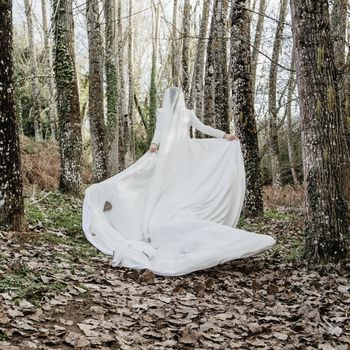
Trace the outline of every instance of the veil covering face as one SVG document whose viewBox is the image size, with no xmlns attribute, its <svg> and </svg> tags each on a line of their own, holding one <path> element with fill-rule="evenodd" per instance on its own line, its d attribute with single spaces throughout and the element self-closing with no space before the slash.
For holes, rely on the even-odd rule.
<svg viewBox="0 0 350 350">
<path fill-rule="evenodd" d="M 146 240 L 150 242 L 149 226 L 152 215 L 163 194 L 167 191 L 167 198 L 166 205 L 159 206 L 163 212 L 161 216 L 165 219 L 166 215 L 171 213 L 170 201 L 171 195 L 171 190 L 176 191 L 173 185 L 181 183 L 185 185 L 186 181 L 188 167 L 183 164 L 184 159 L 183 155 L 187 150 L 187 145 L 186 138 L 189 138 L 188 125 L 189 117 L 188 110 L 186 109 L 183 91 L 176 87 L 170 87 L 165 91 L 162 104 L 162 108 L 157 111 L 159 120 L 162 125 L 162 130 L 159 145 L 159 149 L 156 156 L 157 158 L 156 164 L 151 181 L 143 223 L 143 229 Z"/>
</svg>

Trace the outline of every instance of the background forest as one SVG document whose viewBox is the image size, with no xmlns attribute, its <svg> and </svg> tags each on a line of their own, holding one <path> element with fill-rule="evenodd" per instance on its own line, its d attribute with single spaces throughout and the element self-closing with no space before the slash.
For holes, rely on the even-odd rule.
<svg viewBox="0 0 350 350">
<path fill-rule="evenodd" d="M 84 150 L 91 155 L 91 139 L 89 129 L 89 52 L 98 58 L 97 68 L 103 75 L 99 93 L 94 89 L 94 96 L 103 95 L 98 118 L 103 119 L 107 136 L 106 151 L 109 162 L 109 175 L 125 167 L 122 163 L 127 152 L 128 165 L 148 149 L 148 143 L 154 127 L 154 109 L 160 105 L 162 95 L 166 87 L 173 85 L 181 86 L 185 92 L 189 107 L 194 109 L 199 117 L 214 126 L 219 125 L 211 111 L 223 111 L 227 129 L 234 130 L 232 103 L 232 91 L 229 71 L 230 39 L 230 3 L 225 1 L 214 6 L 210 1 L 171 2 L 153 3 L 149 1 L 98 3 L 91 11 L 95 18 L 87 16 L 85 2 L 76 0 L 72 6 L 74 21 L 75 54 Z M 252 71 L 254 90 L 254 102 L 260 148 L 261 166 L 264 184 L 271 184 L 273 179 L 276 186 L 280 186 L 281 176 L 284 184 L 298 184 L 302 175 L 300 136 L 300 126 L 295 78 L 291 70 L 292 42 L 290 13 L 286 1 L 280 5 L 278 1 L 256 1 L 250 5 L 249 18 L 251 29 L 249 39 L 252 56 Z M 32 138 L 57 139 L 57 112 L 55 102 L 56 89 L 53 79 L 51 9 L 46 2 L 34 1 L 25 8 L 21 1 L 14 2 L 14 16 L 15 72 L 18 85 L 17 107 L 23 134 Z M 119 167 L 113 169 L 115 149 L 111 147 L 115 119 L 119 120 L 119 134 L 120 152 Z M 278 134 L 278 167 L 272 171 L 270 146 L 272 134 Z M 211 78 L 216 84 L 226 86 L 220 101 L 209 101 L 204 96 L 209 94 L 213 84 Z M 224 67 L 222 74 L 210 76 L 210 69 L 218 70 Z M 220 55 L 213 56 L 217 44 L 221 49 Z M 35 115 L 40 115 L 40 123 L 34 124 Z M 128 145 L 128 141 L 135 142 L 135 146 Z M 91 39 L 93 47 L 88 50 Z M 38 92 L 34 94 L 34 86 Z M 213 38 L 208 45 L 209 38 Z"/>
<path fill-rule="evenodd" d="M 350 58 L 349 54 L 350 4 L 347 0 L 14 0 L 0 0 L 0 241 L 3 248 L 0 254 L 0 347 L 8 350 L 65 348 L 130 349 L 196 349 L 348 349 L 350 336 L 348 313 L 350 298 L 349 270 L 350 238 L 349 200 L 350 196 Z M 161 104 L 163 93 L 170 86 L 179 86 L 184 92 L 187 106 L 204 123 L 239 137 L 244 157 L 247 182 L 244 210 L 238 226 L 252 231 L 269 233 L 276 237 L 278 245 L 264 255 L 230 263 L 178 279 L 158 278 L 148 271 L 133 271 L 112 268 L 107 258 L 88 245 L 81 229 L 81 202 L 85 187 L 123 171 L 148 150 L 155 128 L 156 110 Z M 191 137 L 210 137 L 192 129 Z M 165 323 L 162 314 L 176 315 Z"/>
</svg>

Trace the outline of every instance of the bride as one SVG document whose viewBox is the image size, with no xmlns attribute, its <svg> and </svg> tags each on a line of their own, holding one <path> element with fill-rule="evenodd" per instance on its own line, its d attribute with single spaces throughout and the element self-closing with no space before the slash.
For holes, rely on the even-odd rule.
<svg viewBox="0 0 350 350">
<path fill-rule="evenodd" d="M 161 109 L 157 110 L 156 127 L 149 151 L 127 169 L 104 181 L 90 186 L 86 190 L 83 205 L 83 230 L 88 240 L 101 252 L 112 256 L 112 265 L 141 269 L 146 268 L 159 275 L 176 276 L 211 267 L 231 260 L 256 255 L 274 246 L 276 242 L 272 236 L 247 231 L 235 228 L 241 213 L 245 191 L 245 173 L 243 159 L 239 141 L 235 136 L 203 124 L 192 111 L 185 108 L 183 92 L 175 87 L 170 87 L 165 92 Z M 190 126 L 214 138 L 190 139 L 189 132 Z"/>
</svg>

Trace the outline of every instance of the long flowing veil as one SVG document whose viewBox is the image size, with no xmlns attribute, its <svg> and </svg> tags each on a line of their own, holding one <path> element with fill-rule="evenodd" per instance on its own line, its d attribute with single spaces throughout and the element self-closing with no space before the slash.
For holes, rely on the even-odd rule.
<svg viewBox="0 0 350 350">
<path fill-rule="evenodd" d="M 181 163 L 183 152 L 186 152 L 187 140 L 189 138 L 186 118 L 189 118 L 185 105 L 183 91 L 175 87 L 170 87 L 165 91 L 162 104 L 162 108 L 158 110 L 159 115 L 158 117 L 161 121 L 162 126 L 159 147 L 156 156 L 156 165 L 152 177 L 148 195 L 145 214 L 143 220 L 143 228 L 144 238 L 150 242 L 149 225 L 155 207 L 166 189 L 176 180 L 177 184 L 181 180 L 186 181 L 186 175 L 185 171 L 186 167 L 182 167 Z"/>
</svg>

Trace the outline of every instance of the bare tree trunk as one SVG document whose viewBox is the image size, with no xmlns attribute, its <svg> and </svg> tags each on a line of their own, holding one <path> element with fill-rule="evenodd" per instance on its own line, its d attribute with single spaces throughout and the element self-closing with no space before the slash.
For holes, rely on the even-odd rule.
<svg viewBox="0 0 350 350">
<path fill-rule="evenodd" d="M 128 105 L 128 122 L 130 130 L 129 131 L 129 139 L 128 137 L 129 143 L 127 149 L 128 158 L 127 166 L 131 165 L 135 160 L 135 132 L 134 123 L 135 125 L 134 116 L 134 98 L 133 63 L 133 34 L 132 11 L 132 0 L 129 0 L 129 17 L 128 40 L 128 77 L 129 82 Z"/>
<path fill-rule="evenodd" d="M 0 164 L 0 169 L 1 173 L 0 180 L 0 227 L 16 231 L 21 231 L 24 227 L 24 217 L 23 188 L 21 170 L 20 148 L 18 128 L 15 110 L 15 99 L 13 75 L 13 48 L 12 25 L 12 1 L 6 0 L 0 0 L 0 105 L 0 147 L 1 151 Z"/>
<path fill-rule="evenodd" d="M 282 44 L 282 39 L 284 26 L 284 22 L 286 17 L 288 4 L 288 0 L 282 0 L 280 7 L 279 17 L 274 42 L 272 54 L 272 59 L 269 77 L 269 129 L 270 147 L 272 171 L 272 184 L 274 188 L 282 188 L 282 181 L 281 168 L 279 158 L 278 131 L 277 120 L 277 76 L 278 68 L 276 63 L 278 63 Z"/>
<path fill-rule="evenodd" d="M 67 193 L 79 194 L 81 189 L 82 180 L 81 176 L 82 172 L 81 164 L 82 150 L 81 120 L 80 115 L 79 97 L 75 65 L 74 42 L 74 25 L 72 9 L 72 0 L 52 0 L 54 32 L 54 68 L 57 96 L 57 105 L 59 125 L 59 133 L 61 164 L 60 190 Z"/>
<path fill-rule="evenodd" d="M 345 61 L 346 34 L 347 25 L 347 0 L 335 0 L 333 6 L 331 26 L 332 33 L 332 37 L 334 41 L 335 57 L 336 65 L 338 69 L 342 69 L 344 67 Z"/>
<path fill-rule="evenodd" d="M 118 102 L 119 90 L 118 92 L 119 82 L 116 60 L 116 45 L 117 47 L 116 38 L 117 35 L 116 30 L 116 5 L 115 0 L 105 0 L 104 6 L 105 18 L 105 64 L 106 90 L 107 123 L 108 156 L 108 175 L 112 176 L 117 173 L 119 168 L 118 163 L 118 154 L 119 156 L 118 148 L 119 134 L 118 119 L 119 121 L 118 112 Z"/>
<path fill-rule="evenodd" d="M 119 171 L 125 170 L 125 163 L 126 145 L 125 147 L 126 140 L 124 131 L 125 123 L 125 118 L 127 118 L 127 111 L 125 103 L 126 99 L 125 98 L 126 93 L 125 92 L 124 66 L 124 47 L 122 19 L 122 1 L 120 0 L 118 2 L 118 22 L 118 45 L 117 49 L 118 67 L 119 86 L 118 89 L 119 92 L 118 103 L 119 118 L 118 123 L 119 132 L 118 149 L 119 157 L 118 161 L 119 165 Z"/>
<path fill-rule="evenodd" d="M 203 6 L 201 22 L 197 47 L 195 64 L 194 65 L 194 70 L 189 103 L 189 110 L 195 108 L 196 115 L 202 122 L 204 113 L 203 109 L 204 95 L 203 93 L 204 87 L 205 57 L 206 41 L 205 39 L 207 34 L 209 21 L 209 12 L 211 4 L 211 0 L 209 1 L 204 1 Z M 200 137 L 202 135 L 199 131 L 197 134 L 196 132 L 196 137 Z"/>
<path fill-rule="evenodd" d="M 204 86 L 205 69 L 206 59 L 205 61 L 206 45 L 206 38 L 208 30 L 209 20 L 209 13 L 212 1 L 210 0 L 203 2 L 202 18 L 201 22 L 198 41 L 197 47 L 196 58 L 193 75 L 190 100 L 189 109 L 195 109 L 196 116 L 203 122 L 204 120 L 204 94 L 205 84 Z M 195 138 L 201 138 L 204 136 L 201 132 L 195 131 Z M 191 135 L 193 134 L 193 130 L 191 126 Z"/>
<path fill-rule="evenodd" d="M 41 105 L 39 84 L 38 77 L 39 76 L 37 64 L 35 43 L 34 42 L 33 24 L 32 13 L 32 5 L 28 0 L 24 0 L 25 10 L 27 20 L 28 32 L 29 48 L 29 52 L 31 72 L 32 96 L 33 110 L 35 141 L 42 141 L 43 137 L 42 125 L 41 120 Z"/>
<path fill-rule="evenodd" d="M 177 28 L 177 18 L 178 4 L 178 0 L 173 0 L 173 16 L 172 39 L 172 43 L 171 41 L 172 47 L 172 82 L 174 86 L 179 86 L 179 61 L 178 59 L 179 55 L 179 51 L 177 39 L 178 35 Z"/>
<path fill-rule="evenodd" d="M 250 36 L 250 16 L 246 8 L 249 6 L 249 0 L 236 0 L 232 3 L 231 14 L 231 47 L 230 58 L 233 104 L 233 111 L 236 133 L 241 143 L 245 164 L 247 184 L 244 212 L 247 216 L 252 217 L 263 214 L 262 183 L 260 168 L 260 164 L 256 123 L 254 112 L 254 99 L 251 70 L 252 62 L 249 42 Z"/>
<path fill-rule="evenodd" d="M 228 133 L 230 132 L 229 117 L 229 108 L 228 101 L 229 97 L 228 84 L 227 57 L 227 33 L 226 26 L 228 5 L 227 0 L 214 0 L 213 12 L 208 43 L 204 96 L 205 100 L 205 108 L 206 114 L 204 118 L 205 122 Z"/>
<path fill-rule="evenodd" d="M 305 256 L 313 260 L 332 260 L 337 261 L 349 257 L 350 231 L 349 210 L 344 191 L 349 173 L 350 160 L 344 133 L 344 126 L 341 116 L 337 83 L 333 39 L 331 35 L 328 0 L 291 0 L 293 29 L 293 33 L 296 51 L 297 80 L 300 97 L 304 175 L 306 195 Z"/>
<path fill-rule="evenodd" d="M 296 170 L 295 161 L 295 155 L 293 146 L 292 123 L 292 107 L 293 93 L 295 89 L 296 83 L 294 76 L 294 72 L 293 72 L 295 65 L 295 51 L 293 46 L 291 66 L 291 70 L 288 84 L 287 105 L 286 109 L 287 119 L 287 141 L 289 161 L 290 166 L 294 185 L 297 186 L 299 185 L 299 182 Z"/>
<path fill-rule="evenodd" d="M 90 125 L 90 131 L 92 143 L 93 167 L 92 182 L 99 182 L 103 180 L 107 177 L 107 171 L 106 136 L 104 120 L 103 86 L 103 65 L 102 56 L 103 50 L 102 43 L 99 20 L 99 11 L 98 0 L 87 0 L 86 6 L 87 16 L 87 29 L 88 37 L 89 59 L 89 101 L 88 110 Z"/>
<path fill-rule="evenodd" d="M 344 86 L 344 115 L 342 119 L 343 119 L 344 123 L 344 131 L 346 134 L 348 148 L 350 151 L 350 50 L 348 50 L 347 58 L 345 67 L 344 76 L 345 83 Z M 350 34 L 350 29 L 349 32 Z"/>
<path fill-rule="evenodd" d="M 148 134 L 148 143 L 150 143 L 152 139 L 154 133 L 156 122 L 157 97 L 157 77 L 156 70 L 158 43 L 159 29 L 160 11 L 158 3 L 155 10 L 153 24 L 153 33 L 152 38 L 153 36 L 152 47 L 152 62 L 151 75 L 150 92 L 149 111 Z"/>
<path fill-rule="evenodd" d="M 56 128 L 57 130 L 56 119 L 57 111 L 55 101 L 54 87 L 54 83 L 52 71 L 52 49 L 50 41 L 50 35 L 48 31 L 47 16 L 47 5 L 46 0 L 41 0 L 42 11 L 42 15 L 44 38 L 44 42 L 45 66 L 46 81 L 48 90 L 48 108 L 50 125 L 51 137 L 51 141 L 56 141 L 57 137 L 56 136 Z"/>
<path fill-rule="evenodd" d="M 203 118 L 204 123 L 213 127 L 215 127 L 215 73 L 215 67 L 214 42 L 215 28 L 214 13 L 213 13 L 209 32 L 209 36 L 207 45 L 207 49 L 205 69 L 204 97 Z M 214 11 L 215 7 L 214 5 L 213 9 Z"/>
<path fill-rule="evenodd" d="M 266 9 L 266 0 L 260 0 L 259 8 L 258 12 L 259 12 L 256 29 L 255 34 L 254 43 L 254 47 L 252 53 L 252 85 L 254 92 L 255 90 L 256 81 L 257 67 L 259 51 L 261 46 L 262 35 L 264 28 L 264 22 L 265 16 L 264 16 Z"/>
<path fill-rule="evenodd" d="M 334 2 L 331 19 L 331 31 L 334 44 L 336 66 L 338 75 L 338 82 L 341 102 L 342 108 L 342 117 L 346 134 L 348 135 L 350 134 L 349 123 L 349 117 L 347 91 L 347 85 L 349 84 L 347 80 L 349 77 L 346 73 L 349 68 L 345 66 L 346 60 L 345 52 L 346 44 L 347 19 L 348 17 L 347 13 L 348 7 L 348 0 L 335 0 Z M 348 145 L 350 148 L 350 138 L 349 136 Z"/>
<path fill-rule="evenodd" d="M 216 127 L 228 133 L 230 132 L 229 113 L 229 100 L 228 79 L 227 50 L 227 28 L 228 6 L 228 0 L 217 0 L 216 17 L 215 21 L 217 26 L 217 34 L 216 38 L 218 47 L 215 51 L 215 44 L 214 44 L 216 67 L 215 103 L 215 111 Z"/>
<path fill-rule="evenodd" d="M 191 6 L 189 0 L 185 0 L 183 12 L 183 17 L 182 30 L 183 34 L 182 45 L 182 89 L 184 94 L 186 106 L 187 106 L 189 100 L 190 84 L 190 64 L 189 49 L 190 41 L 189 37 L 190 33 L 191 13 Z"/>
</svg>

